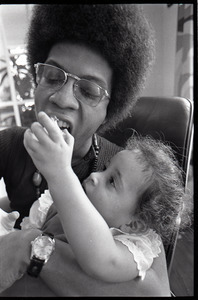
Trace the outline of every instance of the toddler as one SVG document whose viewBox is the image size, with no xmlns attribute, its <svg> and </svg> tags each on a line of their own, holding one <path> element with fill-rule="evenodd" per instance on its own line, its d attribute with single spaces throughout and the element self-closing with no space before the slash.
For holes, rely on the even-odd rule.
<svg viewBox="0 0 198 300">
<path fill-rule="evenodd" d="M 64 232 L 79 264 L 86 273 L 98 279 L 110 282 L 119 282 L 134 279 L 139 276 L 143 280 L 146 275 L 147 270 L 151 268 L 155 258 L 160 255 L 163 244 L 170 242 L 170 238 L 173 231 L 178 229 L 179 219 L 183 213 L 182 221 L 187 208 L 184 203 L 185 197 L 182 179 L 182 173 L 170 148 L 162 143 L 149 138 L 140 138 L 130 137 L 124 150 L 116 154 L 111 160 L 104 171 L 92 173 L 81 185 L 71 166 L 71 162 L 74 140 L 67 130 L 61 131 L 46 114 L 40 112 L 39 117 L 40 122 L 45 129 L 46 135 L 49 140 L 46 144 L 41 142 L 42 136 L 37 134 L 37 129 L 41 126 L 38 122 L 31 130 L 26 131 L 24 143 L 35 164 L 47 180 L 49 189 L 33 206 L 29 217 L 22 223 L 22 227 L 41 226 L 47 212 L 53 200 L 59 215 Z M 42 203 L 46 202 L 44 217 L 41 223 L 34 222 L 32 215 L 37 216 L 36 212 L 41 209 Z"/>
</svg>

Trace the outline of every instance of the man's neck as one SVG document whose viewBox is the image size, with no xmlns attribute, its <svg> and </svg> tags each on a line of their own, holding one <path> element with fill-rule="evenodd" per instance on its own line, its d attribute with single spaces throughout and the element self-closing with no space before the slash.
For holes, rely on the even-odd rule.
<svg viewBox="0 0 198 300">
<path fill-rule="evenodd" d="M 89 151 L 92 145 L 92 138 L 90 138 L 82 147 L 78 147 L 78 145 L 76 145 L 76 148 L 74 144 L 74 150 L 72 160 L 72 166 L 74 166 L 78 164 L 86 155 Z"/>
</svg>

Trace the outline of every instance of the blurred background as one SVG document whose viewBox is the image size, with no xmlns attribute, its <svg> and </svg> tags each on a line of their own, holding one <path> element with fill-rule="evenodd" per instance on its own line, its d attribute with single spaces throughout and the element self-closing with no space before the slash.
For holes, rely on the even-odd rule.
<svg viewBox="0 0 198 300">
<path fill-rule="evenodd" d="M 163 96 L 161 97 L 178 96 L 185 97 L 194 100 L 193 89 L 194 76 L 193 71 L 193 62 L 194 44 L 193 31 L 194 5 L 190 3 L 186 4 L 160 4 L 142 4 L 147 17 L 154 29 L 156 38 L 156 61 L 154 67 L 142 96 Z M 32 106 L 34 97 L 34 88 L 28 70 L 26 55 L 26 35 L 34 4 L 1 4 L 0 7 L 0 130 L 16 125 L 21 126 L 29 126 L 33 118 Z M 192 231 L 183 237 L 180 237 L 181 241 L 177 244 L 176 254 L 171 275 L 171 283 L 177 296 L 193 296 L 193 238 Z M 193 169 L 191 160 L 191 166 L 189 174 L 189 181 L 188 185 L 193 197 Z M 0 179 L 0 198 L 6 195 L 4 182 Z"/>
<path fill-rule="evenodd" d="M 181 96 L 189 98 L 193 101 L 193 4 L 143 4 L 144 10 L 156 33 L 156 62 L 143 94 L 142 96 Z M 33 4 L 7 4 L 0 6 L 0 129 L 8 126 L 19 125 L 26 125 L 29 121 L 28 106 L 33 103 L 34 91 L 28 71 L 26 59 L 26 35 L 31 15 Z"/>
</svg>

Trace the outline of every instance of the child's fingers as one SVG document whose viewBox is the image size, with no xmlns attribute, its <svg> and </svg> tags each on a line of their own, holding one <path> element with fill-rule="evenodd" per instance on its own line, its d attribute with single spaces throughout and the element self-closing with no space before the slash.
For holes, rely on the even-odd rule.
<svg viewBox="0 0 198 300">
<path fill-rule="evenodd" d="M 38 116 L 38 120 L 43 127 L 47 130 L 48 134 L 50 137 L 54 142 L 58 142 L 62 136 L 62 132 L 58 126 L 56 122 L 55 122 L 44 112 L 39 112 Z"/>
<path fill-rule="evenodd" d="M 31 130 L 32 132 L 35 136 L 41 145 L 42 144 L 48 144 L 50 142 L 51 138 L 50 138 L 48 133 L 44 127 L 38 122 L 34 122 L 31 126 Z"/>
<path fill-rule="evenodd" d="M 61 131 L 57 124 L 52 120 L 51 120 L 47 114 L 43 112 L 39 112 L 38 117 L 38 121 L 40 122 L 34 122 L 31 126 L 31 130 L 27 129 L 24 135 L 24 144 L 26 148 L 30 155 L 32 154 L 30 153 L 37 151 L 39 147 L 39 144 L 46 146 L 47 145 L 48 147 L 51 140 L 57 144 L 62 140 L 65 144 L 65 142 L 71 147 L 73 147 L 74 143 L 74 139 L 72 135 L 69 133 L 67 129 Z"/>
<path fill-rule="evenodd" d="M 33 151 L 37 150 L 39 145 L 39 144 L 44 145 L 49 145 L 51 139 L 48 134 L 44 127 L 38 122 L 34 122 L 31 126 L 31 129 L 26 130 L 25 134 L 24 135 L 25 146 L 27 146 Z"/>
<path fill-rule="evenodd" d="M 54 142 L 59 142 L 63 135 L 64 140 L 71 146 L 73 146 L 74 142 L 74 140 L 73 136 L 69 133 L 67 129 L 61 130 L 55 121 L 52 120 L 47 114 L 43 112 L 39 112 L 38 117 L 39 122 L 46 128 L 50 137 Z"/>
<path fill-rule="evenodd" d="M 24 145 L 27 151 L 30 152 L 28 151 L 33 151 L 33 152 L 37 149 L 39 144 L 38 140 L 34 134 L 30 129 L 27 129 L 24 134 Z"/>
<path fill-rule="evenodd" d="M 72 147 L 73 147 L 74 143 L 74 137 L 69 133 L 67 129 L 64 129 L 63 131 L 63 135 L 64 139 L 69 146 Z"/>
</svg>

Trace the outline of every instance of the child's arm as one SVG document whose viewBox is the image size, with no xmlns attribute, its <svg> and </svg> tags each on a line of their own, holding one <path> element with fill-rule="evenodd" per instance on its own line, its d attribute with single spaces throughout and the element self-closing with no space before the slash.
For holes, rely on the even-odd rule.
<svg viewBox="0 0 198 300">
<path fill-rule="evenodd" d="M 127 248 L 120 241 L 115 241 L 106 222 L 92 204 L 86 195 L 77 177 L 69 167 L 62 172 L 59 181 L 48 182 L 50 190 L 58 211 L 64 231 L 71 246 L 77 260 L 85 272 L 86 272 L 90 275 L 105 281 L 113 282 L 126 281 L 134 278 L 138 275 L 138 271 L 132 255 Z"/>
<path fill-rule="evenodd" d="M 45 177 L 60 217 L 64 231 L 75 255 L 77 260 L 85 272 L 99 279 L 111 282 L 116 282 L 129 280 L 134 278 L 138 275 L 138 271 L 132 255 L 128 250 L 126 246 L 119 242 L 114 240 L 107 224 L 103 218 L 88 199 L 77 177 L 73 171 L 71 166 L 71 162 L 73 147 L 73 138 L 69 133 L 65 133 L 66 144 L 62 133 L 58 127 L 54 126 L 53 122 L 44 114 L 39 114 L 40 121 L 47 130 L 50 135 L 43 137 L 43 132 L 37 123 L 32 129 L 37 139 L 28 131 L 25 137 L 25 145 L 35 164 Z"/>
</svg>

